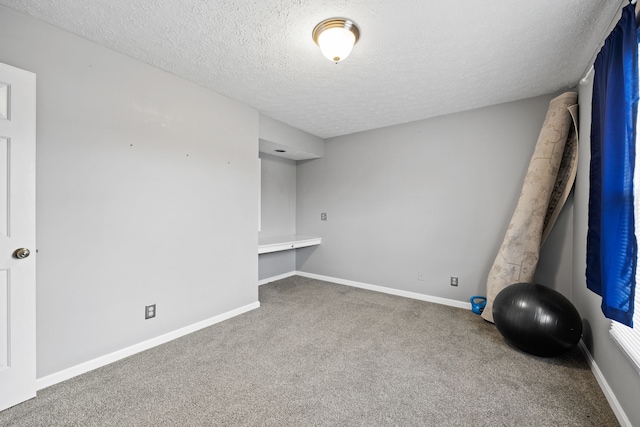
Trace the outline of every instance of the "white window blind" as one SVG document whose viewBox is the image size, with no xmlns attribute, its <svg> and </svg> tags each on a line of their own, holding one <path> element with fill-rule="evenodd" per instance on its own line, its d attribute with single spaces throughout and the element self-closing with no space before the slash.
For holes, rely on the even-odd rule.
<svg viewBox="0 0 640 427">
<path fill-rule="evenodd" d="M 639 373 L 640 373 L 640 299 L 638 290 L 640 286 L 636 285 L 635 303 L 635 307 L 633 320 L 634 328 L 630 328 L 625 325 L 614 321 L 612 324 L 610 332 L 613 338 L 627 355 L 634 363 Z M 636 283 L 640 285 L 640 282 L 637 277 Z"/>
<path fill-rule="evenodd" d="M 625 325 L 613 321 L 610 332 L 613 338 L 627 355 L 634 363 L 639 373 L 640 371 L 640 261 L 639 259 L 636 275 L 635 304 L 634 308 L 633 323 L 634 327 L 630 328 Z M 635 232 L 637 241 L 640 242 L 640 154 L 640 145 L 638 141 L 640 134 L 640 120 L 638 120 L 637 127 L 639 131 L 636 137 L 636 155 L 634 177 L 634 202 Z"/>
</svg>

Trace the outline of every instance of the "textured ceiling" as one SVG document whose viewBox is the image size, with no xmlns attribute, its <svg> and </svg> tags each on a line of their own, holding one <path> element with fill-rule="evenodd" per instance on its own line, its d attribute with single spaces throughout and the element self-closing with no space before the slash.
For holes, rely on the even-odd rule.
<svg viewBox="0 0 640 427">
<path fill-rule="evenodd" d="M 0 0 L 2 4 L 187 79 L 251 106 L 268 116 L 323 138 L 352 133 L 555 92 L 577 85 L 607 31 L 622 1 L 584 0 L 532 0 L 523 2 L 510 0 L 258 0 Z M 361 37 L 349 58 L 336 65 L 325 59 L 311 37 L 312 30 L 319 21 L 335 16 L 351 18 L 360 27 Z"/>
</svg>

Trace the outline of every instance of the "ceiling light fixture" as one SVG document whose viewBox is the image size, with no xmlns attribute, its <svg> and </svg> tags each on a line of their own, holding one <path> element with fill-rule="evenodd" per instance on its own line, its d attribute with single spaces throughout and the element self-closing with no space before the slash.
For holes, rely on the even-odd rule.
<svg viewBox="0 0 640 427">
<path fill-rule="evenodd" d="M 317 24 L 312 33 L 313 39 L 320 48 L 324 56 L 337 64 L 339 62 L 343 60 L 350 54 L 353 47 L 359 38 L 359 29 L 351 20 L 343 18 L 330 18 Z"/>
</svg>

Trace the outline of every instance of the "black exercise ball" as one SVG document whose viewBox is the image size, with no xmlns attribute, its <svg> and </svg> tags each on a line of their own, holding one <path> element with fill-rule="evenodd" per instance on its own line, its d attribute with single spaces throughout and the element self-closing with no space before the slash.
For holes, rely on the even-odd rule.
<svg viewBox="0 0 640 427">
<path fill-rule="evenodd" d="M 518 283 L 504 288 L 496 297 L 493 304 L 492 313 L 496 327 L 506 340 L 521 350 L 534 355 L 546 357 L 555 356 L 565 352 L 575 346 L 581 338 L 582 332 L 582 322 L 578 312 L 568 299 L 553 289 L 538 284 L 526 283 Z"/>
</svg>

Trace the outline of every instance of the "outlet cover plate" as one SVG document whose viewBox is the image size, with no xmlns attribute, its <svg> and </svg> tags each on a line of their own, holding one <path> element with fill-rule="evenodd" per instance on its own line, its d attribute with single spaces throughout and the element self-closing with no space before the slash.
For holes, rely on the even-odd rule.
<svg viewBox="0 0 640 427">
<path fill-rule="evenodd" d="M 156 304 L 152 304 L 152 305 L 145 306 L 145 320 L 147 319 L 154 318 L 156 315 Z"/>
</svg>

